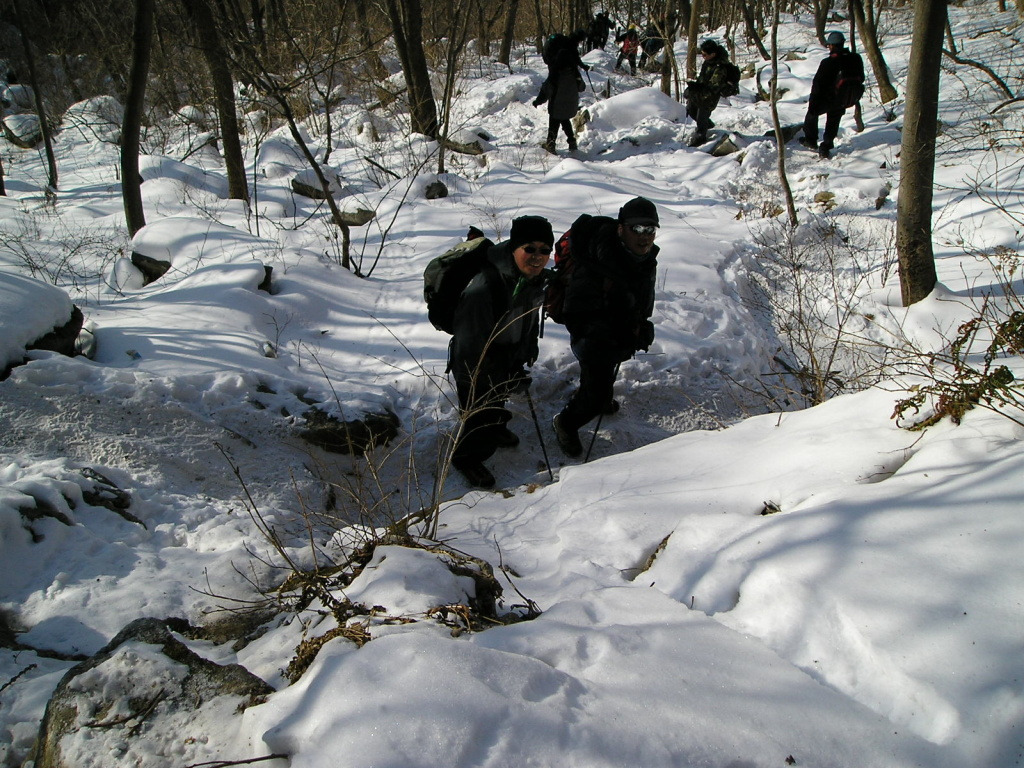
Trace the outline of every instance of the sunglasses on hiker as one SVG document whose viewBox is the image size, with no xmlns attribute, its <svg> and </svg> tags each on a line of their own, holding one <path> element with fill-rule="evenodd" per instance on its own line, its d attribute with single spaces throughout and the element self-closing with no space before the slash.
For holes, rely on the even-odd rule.
<svg viewBox="0 0 1024 768">
<path fill-rule="evenodd" d="M 540 247 L 540 248 L 530 245 L 525 245 L 521 248 L 526 254 L 531 256 L 539 253 L 541 255 L 545 257 L 549 257 L 553 249 L 546 247 Z"/>
<path fill-rule="evenodd" d="M 651 235 L 656 234 L 658 227 L 654 225 L 634 224 L 629 227 L 632 232 L 639 235 Z"/>
</svg>

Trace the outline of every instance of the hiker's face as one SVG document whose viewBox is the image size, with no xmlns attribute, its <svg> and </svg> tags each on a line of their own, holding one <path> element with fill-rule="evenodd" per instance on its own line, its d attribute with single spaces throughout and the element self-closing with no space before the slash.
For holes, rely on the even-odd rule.
<svg viewBox="0 0 1024 768">
<path fill-rule="evenodd" d="M 619 236 L 626 248 L 637 256 L 646 256 L 653 247 L 657 231 L 656 227 L 649 225 L 635 225 L 619 224 L 618 229 Z"/>
<path fill-rule="evenodd" d="M 551 246 L 541 241 L 535 241 L 518 246 L 513 252 L 515 262 L 521 273 L 528 277 L 535 277 L 539 275 L 547 264 L 552 250 Z"/>
</svg>

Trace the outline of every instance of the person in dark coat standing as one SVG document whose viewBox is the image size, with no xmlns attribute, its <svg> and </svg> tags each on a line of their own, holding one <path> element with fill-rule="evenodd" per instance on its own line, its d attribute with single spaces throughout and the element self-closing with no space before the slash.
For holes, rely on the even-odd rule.
<svg viewBox="0 0 1024 768">
<path fill-rule="evenodd" d="M 516 447 L 520 439 L 506 426 L 512 415 L 505 407 L 505 402 L 513 393 L 527 391 L 530 381 L 525 369 L 535 361 L 538 353 L 539 312 L 544 296 L 544 268 L 548 262 L 554 241 L 552 228 L 547 219 L 539 216 L 523 216 L 513 220 L 509 239 L 488 249 L 486 266 L 467 285 L 455 310 L 453 336 L 449 348 L 449 369 L 454 375 L 463 424 L 454 451 L 452 463 L 474 487 L 492 488 L 496 480 L 483 463 L 500 447 Z"/>
<path fill-rule="evenodd" d="M 722 45 L 711 39 L 705 39 L 700 44 L 699 49 L 703 59 L 700 71 L 695 81 L 690 81 L 685 92 L 687 115 L 696 122 L 696 131 L 689 144 L 692 148 L 708 141 L 708 132 L 714 124 L 711 120 L 711 114 L 718 105 L 728 78 L 727 69 L 728 53 Z"/>
<path fill-rule="evenodd" d="M 614 24 L 610 19 L 606 11 L 601 11 L 596 14 L 589 24 L 586 43 L 586 48 L 588 52 L 595 49 L 604 49 L 607 44 L 610 32 L 614 28 Z"/>
<path fill-rule="evenodd" d="M 549 71 L 549 76 L 543 85 L 540 94 L 534 102 L 534 106 L 539 106 L 546 101 L 549 116 L 546 140 L 540 145 L 550 153 L 555 153 L 557 136 L 560 127 L 566 137 L 569 151 L 576 151 L 577 143 L 571 121 L 579 110 L 580 94 L 583 89 L 583 81 L 578 69 L 588 70 L 589 66 L 582 62 L 576 49 L 564 48 L 557 53 Z"/>
<path fill-rule="evenodd" d="M 845 78 L 858 79 L 863 83 L 864 71 L 862 58 L 845 47 L 845 37 L 841 32 L 833 31 L 826 36 L 826 45 L 830 54 L 822 60 L 813 79 L 803 129 L 804 136 L 800 140 L 801 144 L 818 151 L 820 157 L 826 159 L 830 157 L 843 115 L 847 107 L 837 102 L 836 84 L 841 74 Z M 820 114 L 825 114 L 826 118 L 821 144 L 818 144 L 818 124 Z"/>
<path fill-rule="evenodd" d="M 653 63 L 657 56 L 665 46 L 665 41 L 660 32 L 657 25 L 652 22 L 645 29 L 642 37 L 640 41 L 641 55 L 639 63 L 640 70 L 645 70 L 649 61 Z"/>
<path fill-rule="evenodd" d="M 563 311 L 572 349 L 580 365 L 579 386 L 561 412 L 554 417 L 553 426 L 558 443 L 566 455 L 576 457 L 584 452 L 577 431 L 598 415 L 618 411 L 618 404 L 613 398 L 613 387 L 618 366 L 641 349 L 648 350 L 654 339 L 653 316 L 658 247 L 654 242 L 659 225 L 658 209 L 649 199 L 637 197 L 622 205 L 617 219 L 605 218 L 590 235 L 586 252 L 574 255 L 574 271 L 566 289 Z"/>
</svg>

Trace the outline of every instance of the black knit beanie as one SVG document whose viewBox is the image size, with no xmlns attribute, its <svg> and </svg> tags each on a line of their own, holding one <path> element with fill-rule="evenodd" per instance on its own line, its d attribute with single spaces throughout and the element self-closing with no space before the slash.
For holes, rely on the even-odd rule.
<svg viewBox="0 0 1024 768">
<path fill-rule="evenodd" d="M 551 225 L 545 217 L 530 215 L 513 219 L 509 241 L 510 250 L 514 250 L 524 244 L 534 242 L 543 242 L 550 246 L 554 245 L 554 237 Z"/>
<path fill-rule="evenodd" d="M 626 225 L 637 224 L 644 224 L 660 226 L 657 209 L 654 203 L 643 197 L 637 197 L 624 204 L 620 209 L 618 218 L 619 222 Z"/>
</svg>

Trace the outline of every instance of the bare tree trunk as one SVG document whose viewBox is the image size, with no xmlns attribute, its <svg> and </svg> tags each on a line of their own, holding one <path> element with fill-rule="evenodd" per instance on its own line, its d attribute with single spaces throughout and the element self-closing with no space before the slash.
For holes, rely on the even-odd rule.
<svg viewBox="0 0 1024 768">
<path fill-rule="evenodd" d="M 510 61 L 512 45 L 513 44 L 519 0 L 507 0 L 507 13 L 499 52 L 498 61 L 508 67 L 511 67 Z"/>
<path fill-rule="evenodd" d="M 438 131 L 439 146 L 438 151 L 438 175 L 445 173 L 446 144 L 451 130 L 451 121 L 452 103 L 455 93 L 460 58 L 469 36 L 469 3 L 464 0 L 459 0 L 452 8 L 451 24 L 448 29 L 447 38 L 447 49 L 445 53 L 445 78 L 441 102 L 442 106 L 440 123 Z"/>
<path fill-rule="evenodd" d="M 387 0 L 386 4 L 392 24 L 396 46 L 405 76 L 408 93 L 412 131 L 437 138 L 438 128 L 437 110 L 433 95 L 422 39 L 423 25 L 421 0 Z"/>
<path fill-rule="evenodd" d="M 942 41 L 946 20 L 946 0 L 916 0 L 911 54 L 908 72 L 900 159 L 901 163 L 897 215 L 896 239 L 903 306 L 909 306 L 925 298 L 933 289 L 937 281 L 932 241 L 932 205 L 939 88 L 942 53 Z"/>
<path fill-rule="evenodd" d="M 40 130 L 43 141 L 48 170 L 48 182 L 47 197 L 56 193 L 58 182 L 58 176 L 56 160 L 53 150 L 48 118 L 42 96 L 42 91 L 35 64 L 35 59 L 28 36 L 25 19 L 22 13 L 21 0 L 15 0 L 14 5 L 15 16 L 19 28 L 29 73 L 29 79 L 33 92 L 35 107 L 40 126 Z"/>
<path fill-rule="evenodd" d="M 789 223 L 791 227 L 796 227 L 798 222 L 794 199 L 786 170 L 786 142 L 782 129 L 778 112 L 778 95 L 777 91 L 778 75 L 778 45 L 779 7 L 780 0 L 775 0 L 774 4 L 771 31 L 771 60 L 772 72 L 770 92 L 770 103 L 778 155 L 778 170 L 780 182 L 786 203 Z"/>
<path fill-rule="evenodd" d="M 133 36 L 133 52 L 122 128 L 121 171 L 122 194 L 127 226 L 132 237 L 146 224 L 141 191 L 141 179 L 139 171 L 140 136 L 144 111 L 146 87 L 151 52 L 153 31 L 154 0 L 135 0 L 135 18 Z"/>
<path fill-rule="evenodd" d="M 702 12 L 704 0 L 691 0 L 691 11 L 688 28 L 688 47 L 686 65 L 686 75 L 689 80 L 696 78 L 697 74 L 697 69 L 696 60 L 698 48 L 698 40 L 700 28 L 699 20 Z"/>
<path fill-rule="evenodd" d="M 881 104 L 885 104 L 895 99 L 898 94 L 890 79 L 888 67 L 878 43 L 878 36 L 873 11 L 872 0 L 867 0 L 868 6 L 866 13 L 863 0 L 848 0 L 858 27 L 860 31 L 860 37 L 877 82 Z"/>
<path fill-rule="evenodd" d="M 753 13 L 747 0 L 738 0 L 744 20 L 747 38 L 756 46 L 761 57 L 766 61 L 771 60 L 771 55 L 766 48 L 758 33 L 755 19 Z"/>
<path fill-rule="evenodd" d="M 181 0 L 198 38 L 200 47 L 210 73 L 221 132 L 222 151 L 224 158 L 229 190 L 229 198 L 248 202 L 249 197 L 234 95 L 234 82 L 228 63 L 228 55 L 222 43 L 216 22 L 206 0 Z"/>
<path fill-rule="evenodd" d="M 662 21 L 662 27 L 661 31 L 662 37 L 665 42 L 662 54 L 663 58 L 661 69 L 661 91 L 666 95 L 671 96 L 673 80 L 675 80 L 677 94 L 676 98 L 678 101 L 680 92 L 677 63 L 675 57 L 675 42 L 679 26 L 678 11 L 666 2 L 665 15 Z"/>
<path fill-rule="evenodd" d="M 354 5 L 357 23 L 369 70 L 372 77 L 381 81 L 387 77 L 388 71 L 381 59 L 372 33 L 366 6 L 367 0 L 355 0 Z"/>
<path fill-rule="evenodd" d="M 816 34 L 821 45 L 825 46 L 825 28 L 827 23 L 828 17 L 833 5 L 832 0 L 814 0 L 813 7 L 814 7 L 815 25 Z"/>
</svg>

